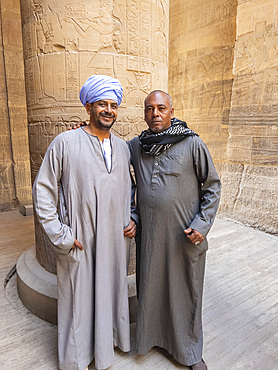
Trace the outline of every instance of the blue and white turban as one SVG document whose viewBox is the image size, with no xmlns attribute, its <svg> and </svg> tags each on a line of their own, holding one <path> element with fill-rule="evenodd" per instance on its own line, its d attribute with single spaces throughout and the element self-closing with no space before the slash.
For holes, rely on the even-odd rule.
<svg viewBox="0 0 278 370">
<path fill-rule="evenodd" d="M 88 103 L 93 103 L 100 100 L 107 99 L 113 100 L 117 102 L 118 106 L 121 104 L 123 93 L 123 89 L 118 79 L 113 78 L 105 75 L 93 75 L 88 78 L 82 87 L 80 91 L 80 95 L 79 96 L 81 101 L 84 106 Z"/>
</svg>

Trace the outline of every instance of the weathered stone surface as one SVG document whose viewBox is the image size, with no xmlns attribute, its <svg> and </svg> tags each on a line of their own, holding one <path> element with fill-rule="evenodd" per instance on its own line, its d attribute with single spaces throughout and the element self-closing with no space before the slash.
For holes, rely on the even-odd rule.
<svg viewBox="0 0 278 370">
<path fill-rule="evenodd" d="M 13 184 L 14 181 L 12 163 L 12 155 L 10 138 L 9 121 L 7 102 L 7 94 L 6 81 L 4 59 L 2 33 L 2 11 L 0 7 L 0 52 L 0 116 L 1 114 L 0 127 L 1 132 L 0 139 L 0 207 L 0 211 L 10 210 L 12 200 L 15 199 L 15 190 Z"/>
<path fill-rule="evenodd" d="M 277 212 L 278 206 L 277 194 L 278 184 L 278 170 L 277 166 L 267 166 L 245 165 L 226 163 L 222 175 L 222 182 L 223 186 L 222 195 L 222 200 L 219 211 L 219 215 L 225 215 L 232 219 L 236 219 L 246 225 L 254 227 L 273 234 L 278 234 Z"/>
<path fill-rule="evenodd" d="M 133 0 L 98 0 L 73 2 L 48 0 L 1 0 L 0 65 L 0 130 L 0 211 L 10 209 L 20 202 L 24 204 L 31 202 L 30 194 L 28 140 L 26 132 L 26 113 L 24 85 L 27 91 L 29 136 L 31 152 L 32 178 L 36 175 L 47 147 L 53 138 L 73 123 L 88 118 L 78 99 L 78 91 L 85 80 L 91 73 L 106 73 L 119 78 L 123 85 L 125 93 L 118 120 L 113 129 L 118 136 L 128 140 L 146 127 L 143 120 L 143 99 L 150 90 L 158 88 L 167 90 L 168 28 L 169 1 Z M 170 4 L 169 79 L 169 91 L 172 96 L 177 116 L 186 120 L 208 145 L 223 181 L 223 194 L 219 213 L 262 229 L 276 232 L 277 222 L 273 217 L 277 212 L 277 174 L 278 134 L 277 115 L 278 111 L 277 66 L 278 33 L 277 26 L 277 0 L 196 0 L 172 0 Z M 19 2 L 21 6 L 23 24 L 24 56 L 26 79 L 24 83 Z M 266 213 L 263 203 L 267 193 L 271 200 Z M 251 172 L 256 173 L 255 185 L 251 184 Z M 48 259 L 56 260 L 44 254 L 43 261 L 49 264 Z M 255 194 L 256 200 L 248 200 L 248 194 Z M 264 181 L 268 186 L 265 193 Z"/>
<path fill-rule="evenodd" d="M 31 193 L 30 167 L 27 118 L 23 56 L 22 38 L 21 35 L 21 24 L 20 5 L 19 1 L 15 1 L 1 0 L 1 31 L 0 50 L 1 54 L 0 61 L 0 77 L 1 81 L 0 96 L 0 104 L 1 120 L 0 124 L 1 136 L 0 161 L 0 180 L 1 184 L 0 197 L 0 210 L 6 210 L 11 208 L 20 204 L 32 204 Z"/>
<path fill-rule="evenodd" d="M 46 150 L 51 141 L 59 133 L 65 130 L 74 123 L 89 119 L 79 99 L 79 91 L 86 79 L 93 74 L 106 74 L 116 77 L 121 81 L 124 91 L 123 101 L 119 109 L 118 119 L 112 130 L 117 135 L 126 140 L 141 132 L 145 125 L 143 119 L 143 102 L 146 95 L 153 89 L 167 89 L 168 77 L 168 0 L 153 1 L 149 0 L 96 0 L 88 1 L 80 0 L 76 3 L 52 0 L 21 0 L 28 116 L 32 179 L 34 180 Z M 49 241 L 39 228 L 36 221 L 36 240 L 38 261 L 50 272 L 55 271 L 55 255 L 50 255 Z M 131 271 L 135 269 L 134 262 Z"/>
<path fill-rule="evenodd" d="M 192 128 L 198 132 L 209 148 L 221 177 L 223 188 L 219 214 L 272 233 L 278 233 L 277 219 L 278 187 L 277 165 L 278 159 L 278 132 L 277 115 L 278 111 L 277 66 L 277 56 L 278 34 L 277 23 L 278 5 L 276 0 L 241 0 L 237 1 L 225 0 L 203 1 L 177 0 L 170 3 L 170 32 L 169 87 L 176 109 L 177 116 L 186 120 Z"/>
<path fill-rule="evenodd" d="M 278 128 L 277 123 L 278 103 L 278 96 L 277 81 L 278 77 L 277 66 L 277 55 L 278 36 L 277 19 L 278 5 L 276 0 L 267 0 L 262 2 L 254 1 L 239 1 L 238 12 L 238 22 L 237 39 L 235 47 L 235 57 L 234 68 L 235 80 L 232 93 L 230 124 L 231 127 L 227 150 L 229 160 L 238 161 L 241 155 L 241 160 L 247 163 L 267 164 L 278 164 L 278 158 Z M 240 153 L 237 151 L 240 146 Z"/>
<path fill-rule="evenodd" d="M 252 0 L 250 1 L 239 1 L 237 19 L 237 38 L 235 46 L 234 71 L 234 80 L 231 104 L 231 112 L 229 122 L 229 139 L 227 145 L 227 157 L 230 162 L 241 163 L 243 168 L 236 181 L 239 181 L 238 193 L 231 203 L 230 208 L 225 214 L 247 224 L 272 233 L 278 233 L 277 213 L 278 199 L 278 126 L 277 121 L 278 103 L 277 82 L 278 78 L 277 65 L 277 58 L 278 32 L 277 23 L 278 5 L 276 0 L 257 1 Z M 224 193 L 221 204 L 227 204 L 227 194 L 235 182 L 224 182 Z M 225 169 L 232 168 L 232 164 Z M 219 210 L 223 212 L 223 205 Z M 229 178 L 229 169 L 227 174 Z"/>
<path fill-rule="evenodd" d="M 232 71 L 233 61 L 233 50 L 236 34 L 236 20 L 237 0 L 217 0 L 209 1 L 199 0 L 195 1 L 187 0 L 176 0 L 170 2 L 170 28 L 169 51 L 169 92 L 173 99 L 176 116 L 187 121 L 190 127 L 197 131 L 207 144 L 213 156 L 215 161 L 224 161 L 226 156 L 226 145 L 228 137 L 228 123 L 233 77 Z"/>
<path fill-rule="evenodd" d="M 139 1 L 103 1 L 95 0 L 90 2 L 82 1 L 70 4 L 64 1 L 58 2 L 54 0 L 32 2 L 28 0 L 21 0 L 24 42 L 24 55 L 26 76 L 31 158 L 32 162 L 32 178 L 34 179 L 46 148 L 51 140 L 60 132 L 67 129 L 71 123 L 89 119 L 79 100 L 79 90 L 86 79 L 92 74 L 106 74 L 119 78 L 124 88 L 123 102 L 119 110 L 118 121 L 113 129 L 119 136 L 128 139 L 145 127 L 142 115 L 143 101 L 147 93 L 156 88 L 167 89 L 168 76 L 167 63 L 168 21 L 168 1 L 153 2 L 149 0 Z"/>
</svg>

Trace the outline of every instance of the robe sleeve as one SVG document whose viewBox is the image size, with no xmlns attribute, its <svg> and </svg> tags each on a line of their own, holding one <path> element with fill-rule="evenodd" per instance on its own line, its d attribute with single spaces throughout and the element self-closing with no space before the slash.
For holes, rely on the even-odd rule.
<svg viewBox="0 0 278 370">
<path fill-rule="evenodd" d="M 192 222 L 190 228 L 197 230 L 204 236 L 206 236 L 210 229 L 214 221 L 219 203 L 220 200 L 221 184 L 208 149 L 201 139 L 197 138 L 194 140 L 193 153 L 194 169 L 199 182 L 200 190 L 200 206 L 199 211 Z"/>
<path fill-rule="evenodd" d="M 67 254 L 74 245 L 74 239 L 72 230 L 69 226 L 62 223 L 59 219 L 57 208 L 58 200 L 58 184 L 61 180 L 63 164 L 63 159 L 65 149 L 63 140 L 59 136 L 54 139 L 48 148 L 33 186 L 33 191 L 32 191 L 34 207 L 37 217 L 39 221 L 53 245 L 54 249 L 59 253 L 63 254 Z"/>
<path fill-rule="evenodd" d="M 136 184 L 133 176 L 130 172 L 131 180 L 131 218 L 138 226 L 139 218 L 139 217 L 136 210 L 135 193 L 136 195 Z"/>
<path fill-rule="evenodd" d="M 131 214 L 131 218 L 138 226 L 139 220 L 139 216 L 137 211 L 135 197 L 136 199 L 136 184 L 134 178 L 135 177 L 131 174 Z M 133 165 L 133 151 L 132 140 L 131 140 L 127 142 L 128 148 L 129 146 L 130 156 L 130 160 L 132 167 Z"/>
</svg>

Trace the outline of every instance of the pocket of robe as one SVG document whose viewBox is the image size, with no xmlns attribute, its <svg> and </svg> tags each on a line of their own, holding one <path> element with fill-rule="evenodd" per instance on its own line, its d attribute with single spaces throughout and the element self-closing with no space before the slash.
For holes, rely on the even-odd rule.
<svg viewBox="0 0 278 370">
<path fill-rule="evenodd" d="M 80 250 L 76 247 L 75 249 L 72 248 L 66 256 L 67 256 L 67 261 L 70 262 L 78 262 L 78 253 L 81 252 L 81 253 L 84 252 Z"/>
<path fill-rule="evenodd" d="M 179 155 L 172 155 L 174 154 L 165 156 L 161 165 L 161 171 L 167 175 L 178 176 L 181 174 L 183 160 L 183 156 Z"/>
</svg>

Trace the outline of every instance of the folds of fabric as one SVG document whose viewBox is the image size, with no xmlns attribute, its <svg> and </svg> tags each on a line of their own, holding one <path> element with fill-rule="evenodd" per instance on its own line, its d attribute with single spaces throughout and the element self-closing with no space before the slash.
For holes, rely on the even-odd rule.
<svg viewBox="0 0 278 370">
<path fill-rule="evenodd" d="M 124 351 L 130 350 L 127 271 L 129 247 L 129 239 L 123 236 L 123 230 L 130 222 L 130 189 L 129 152 L 125 142 L 111 134 L 112 161 L 110 174 L 107 169 L 98 138 L 88 134 L 82 129 L 62 133 L 55 138 L 48 149 L 33 187 L 34 204 L 38 218 L 48 235 L 57 253 L 58 305 L 58 331 L 59 367 L 64 370 L 83 370 L 95 358 L 95 368 L 104 369 L 112 364 L 114 353 L 114 344 Z M 83 245 L 84 250 L 72 249 L 74 237 Z M 58 190 L 57 183 L 59 183 L 60 195 L 59 216 L 57 212 Z"/>
</svg>

